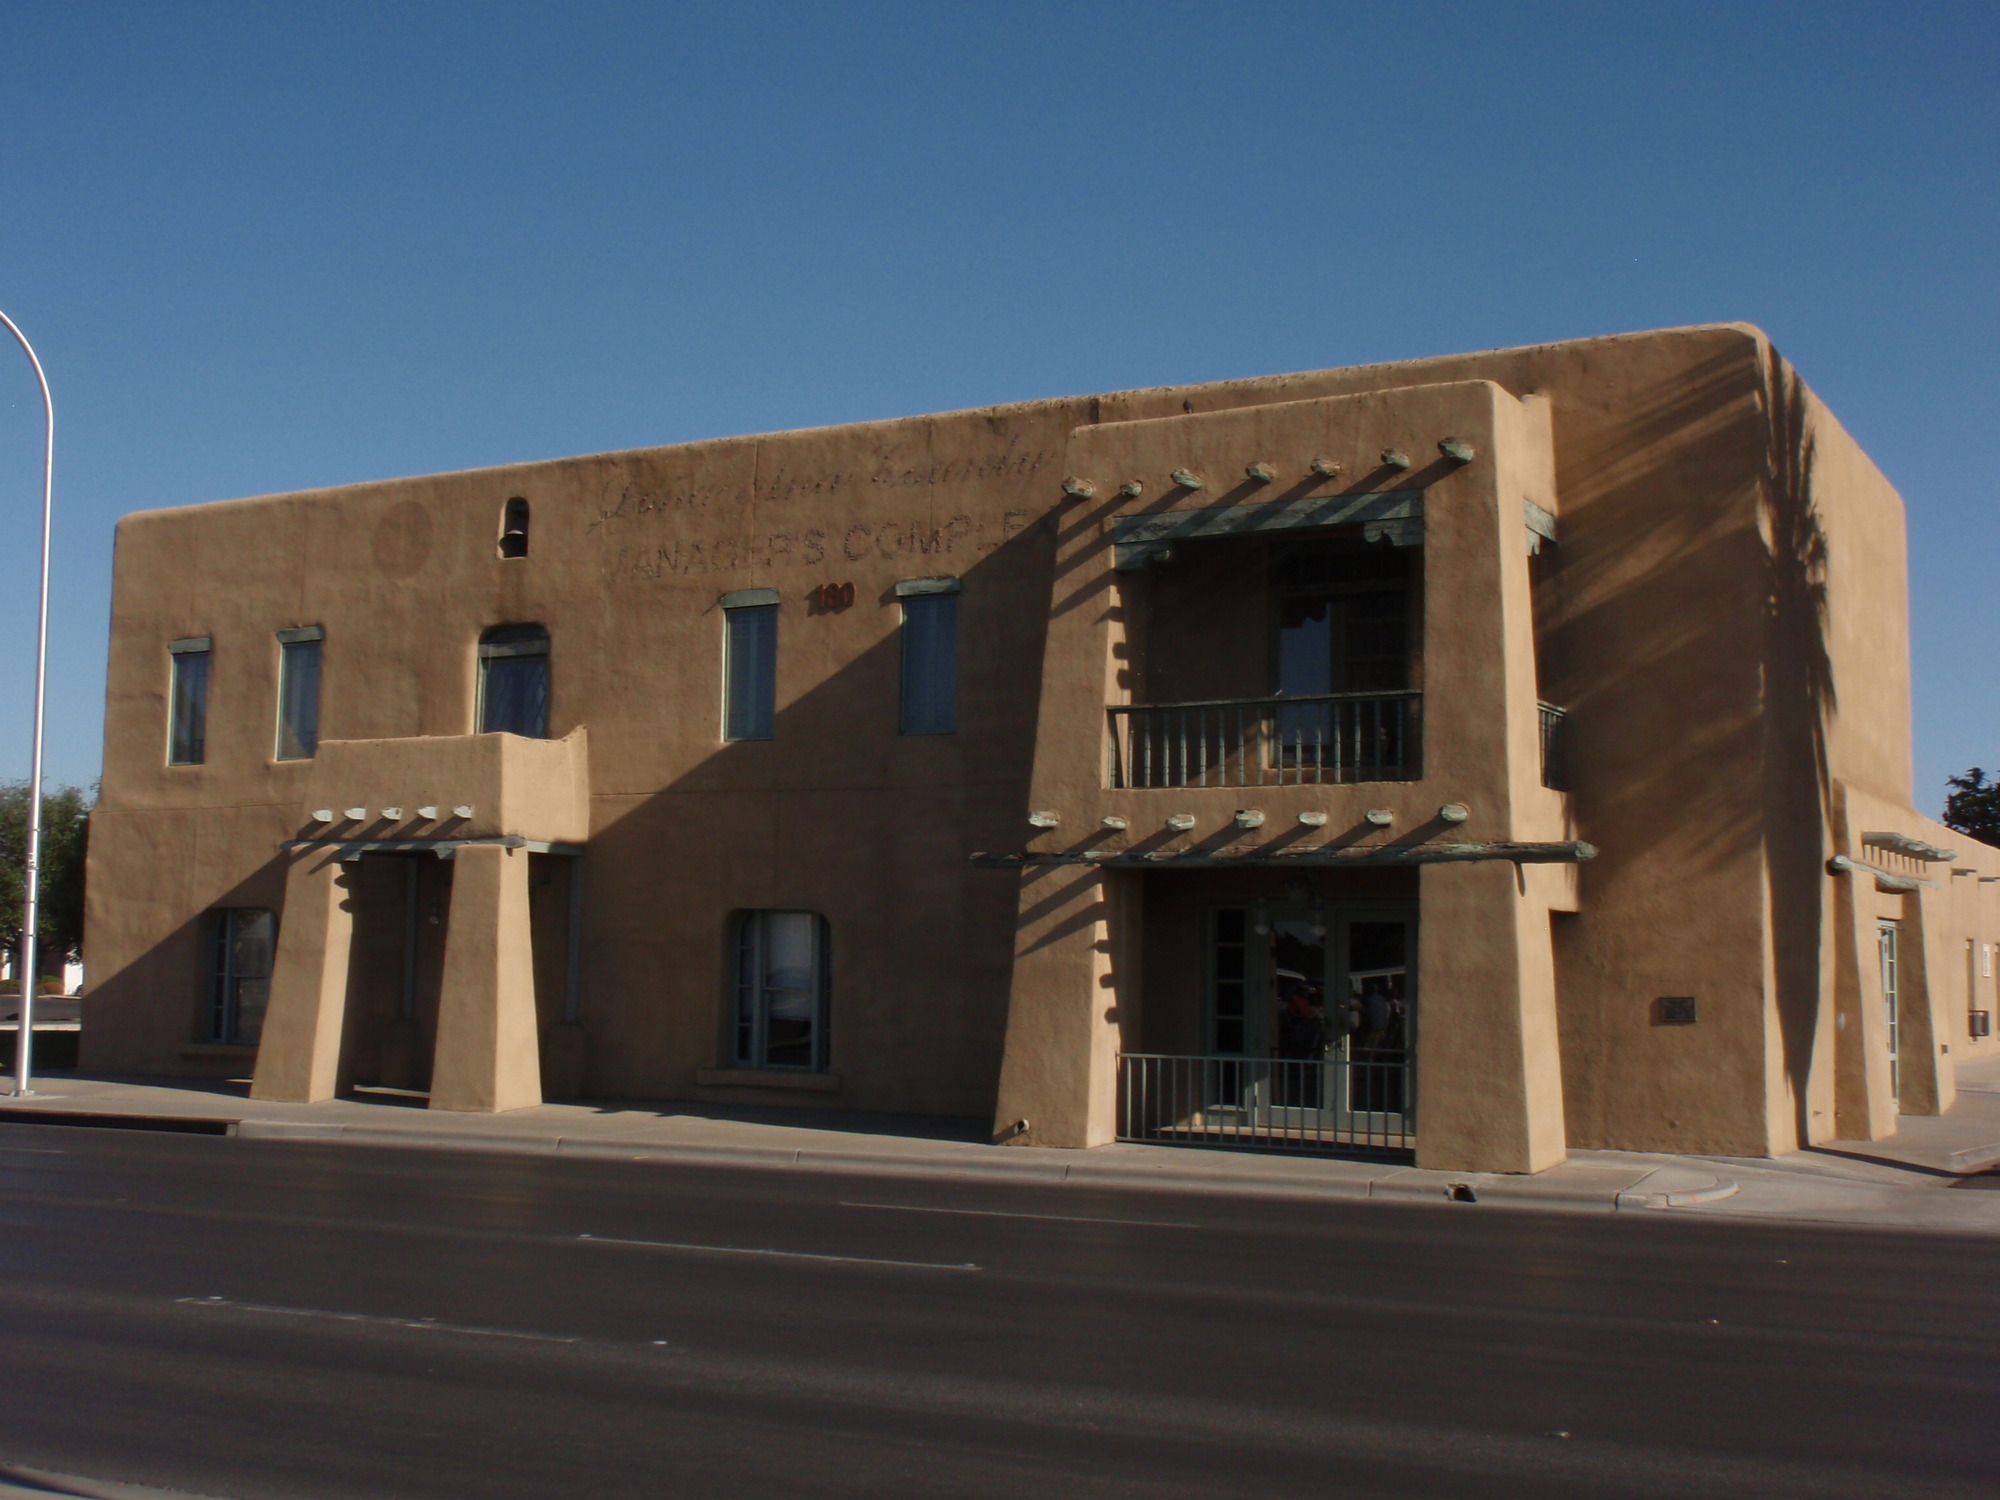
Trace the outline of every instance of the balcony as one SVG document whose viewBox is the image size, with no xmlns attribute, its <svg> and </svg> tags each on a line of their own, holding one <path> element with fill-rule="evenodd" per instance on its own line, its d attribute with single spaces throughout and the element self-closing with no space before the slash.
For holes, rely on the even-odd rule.
<svg viewBox="0 0 2000 1500">
<path fill-rule="evenodd" d="M 1407 691 L 1327 694 L 1109 707 L 1111 750 L 1110 785 L 1116 789 L 1314 785 L 1418 780 L 1421 776 L 1421 692 Z"/>
</svg>

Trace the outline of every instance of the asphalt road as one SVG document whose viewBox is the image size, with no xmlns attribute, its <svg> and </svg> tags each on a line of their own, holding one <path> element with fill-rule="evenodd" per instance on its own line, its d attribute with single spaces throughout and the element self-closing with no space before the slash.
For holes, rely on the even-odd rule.
<svg viewBox="0 0 2000 1500">
<path fill-rule="evenodd" d="M 1318 1204 L 773 1170 L 725 1170 L 0 1124 L 0 1462 L 246 1500 L 346 1497 L 660 1497 L 1477 1496 L 1991 1496 L 2000 1493 L 2000 1242 L 1663 1216 L 1544 1215 L 1479 1205 Z"/>
</svg>

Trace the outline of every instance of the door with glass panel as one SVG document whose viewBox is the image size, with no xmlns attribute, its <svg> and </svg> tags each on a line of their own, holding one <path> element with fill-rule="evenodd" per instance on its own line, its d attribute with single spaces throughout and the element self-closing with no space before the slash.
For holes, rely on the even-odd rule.
<svg viewBox="0 0 2000 1500">
<path fill-rule="evenodd" d="M 1209 913 L 1207 1045 L 1212 1059 L 1205 1103 L 1211 1116 L 1228 1112 L 1235 1127 L 1252 1134 L 1397 1142 L 1414 1131 L 1415 910 L 1407 904 L 1274 902 L 1215 906 Z"/>
<path fill-rule="evenodd" d="M 1878 946 L 1891 1097 L 1900 1104 L 1899 1026 L 1899 975 L 1898 928 L 1896 922 L 1884 920 L 1878 923 Z"/>
</svg>

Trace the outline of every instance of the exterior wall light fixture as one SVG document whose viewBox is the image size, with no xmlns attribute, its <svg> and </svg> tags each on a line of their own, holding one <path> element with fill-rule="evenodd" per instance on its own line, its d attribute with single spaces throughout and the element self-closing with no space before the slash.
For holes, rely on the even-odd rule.
<svg viewBox="0 0 2000 1500">
<path fill-rule="evenodd" d="M 1260 899 L 1255 905 L 1254 930 L 1260 936 L 1268 936 L 1272 929 L 1272 922 L 1267 904 Z"/>
<path fill-rule="evenodd" d="M 1201 477 L 1184 468 L 1175 468 L 1170 477 L 1176 486 L 1192 491 L 1203 489 L 1204 483 Z"/>
<path fill-rule="evenodd" d="M 1058 826 L 1060 822 L 1060 813 L 1053 810 L 1032 811 L 1028 817 L 1028 821 L 1031 826 L 1042 830 L 1052 829 Z"/>
<path fill-rule="evenodd" d="M 1451 803 L 1443 806 L 1439 809 L 1438 816 L 1442 821 L 1452 824 L 1461 824 L 1468 820 L 1470 810 L 1463 804 Z"/>
<path fill-rule="evenodd" d="M 1246 466 L 1245 472 L 1247 477 L 1260 484 L 1267 484 L 1274 481 L 1276 474 L 1272 466 L 1262 461 L 1255 461 Z"/>
<path fill-rule="evenodd" d="M 1166 827 L 1176 832 L 1185 832 L 1195 827 L 1196 817 L 1190 813 L 1175 813 L 1167 816 L 1165 821 Z"/>
<path fill-rule="evenodd" d="M 1074 476 L 1062 479 L 1062 490 L 1068 496 L 1079 499 L 1090 499 L 1096 494 L 1096 487 L 1090 480 Z"/>
<path fill-rule="evenodd" d="M 1339 463 L 1324 455 L 1313 457 L 1309 466 L 1312 473 L 1322 478 L 1330 479 L 1338 476 L 1341 472 L 1342 467 Z"/>
<path fill-rule="evenodd" d="M 1394 821 L 1394 810 L 1389 808 L 1372 808 L 1365 813 L 1365 818 L 1368 823 L 1377 827 L 1390 827 Z"/>
<path fill-rule="evenodd" d="M 1439 442 L 1438 449 L 1442 456 L 1453 463 L 1466 464 L 1471 463 L 1476 455 L 1473 446 L 1456 437 L 1447 437 Z"/>
<path fill-rule="evenodd" d="M 1412 467 L 1412 459 L 1400 450 L 1390 449 L 1381 452 L 1381 461 L 1384 466 L 1399 471 L 1406 471 Z"/>
</svg>

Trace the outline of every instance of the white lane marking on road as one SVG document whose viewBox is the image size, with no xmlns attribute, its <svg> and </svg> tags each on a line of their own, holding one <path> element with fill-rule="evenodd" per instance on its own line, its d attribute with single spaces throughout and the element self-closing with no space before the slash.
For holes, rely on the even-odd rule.
<svg viewBox="0 0 2000 1500">
<path fill-rule="evenodd" d="M 178 1303 L 197 1307 L 220 1308 L 246 1312 L 322 1319 L 487 1337 L 570 1344 L 582 1342 L 579 1337 L 554 1335 L 449 1323 L 427 1318 L 415 1319 L 242 1302 L 217 1296 L 177 1298 Z"/>
<path fill-rule="evenodd" d="M 595 1244 L 664 1249 L 691 1252 L 783 1258 L 823 1262 L 882 1266 L 899 1268 L 947 1271 L 979 1271 L 984 1268 L 974 1263 L 936 1263 L 780 1250 L 682 1242 L 664 1242 L 578 1234 L 579 1241 Z"/>
<path fill-rule="evenodd" d="M 1120 1218 L 1066 1215 L 937 1206 L 863 1202 L 840 1200 L 839 1206 L 852 1208 L 1056 1221 L 1065 1222 L 1190 1229 L 1200 1228 L 1198 1224 L 1181 1221 L 1149 1221 Z"/>
</svg>

